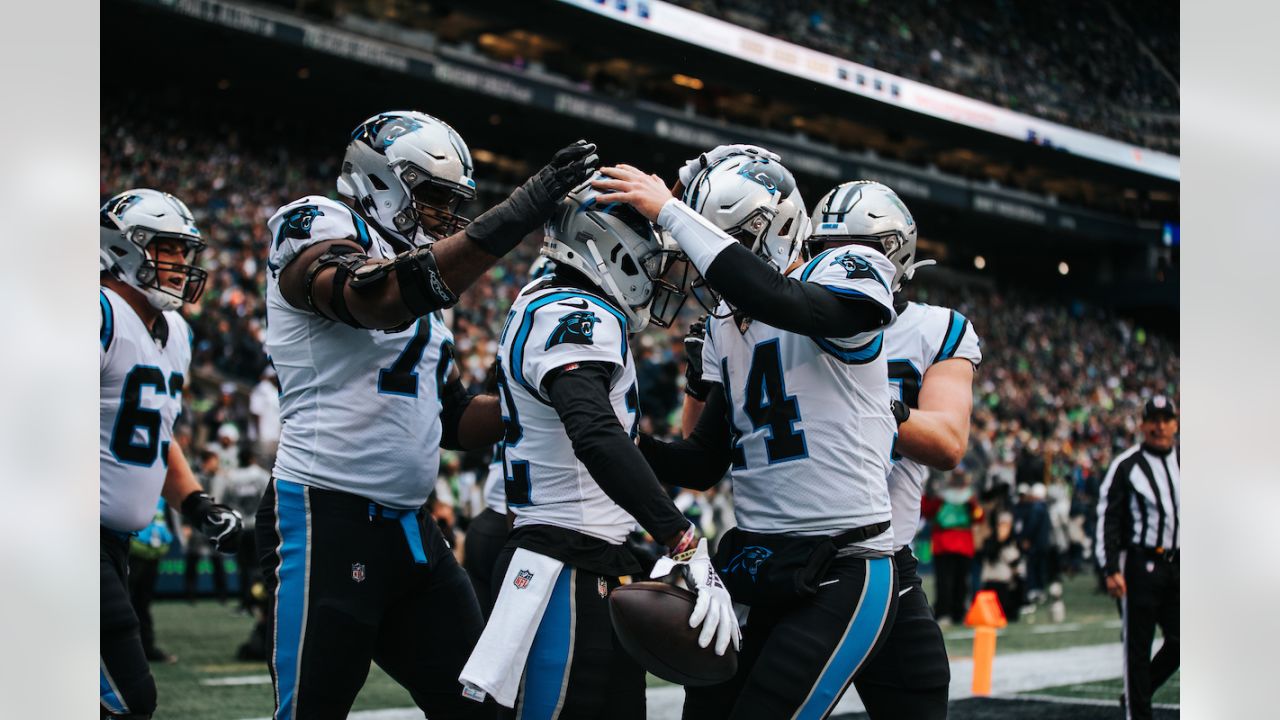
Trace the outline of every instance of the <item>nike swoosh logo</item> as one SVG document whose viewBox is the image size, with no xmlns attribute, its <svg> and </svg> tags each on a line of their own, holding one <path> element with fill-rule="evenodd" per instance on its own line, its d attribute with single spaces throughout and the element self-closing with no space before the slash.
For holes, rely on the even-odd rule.
<svg viewBox="0 0 1280 720">
<path fill-rule="evenodd" d="M 912 586 L 908 586 L 900 591 L 898 594 L 899 598 L 903 596 L 908 592 L 914 588 Z"/>
<path fill-rule="evenodd" d="M 563 301 L 557 304 L 565 305 L 571 307 L 581 309 L 587 309 L 588 305 L 585 300 L 579 300 L 580 304 L 576 304 L 572 302 L 567 301 Z"/>
</svg>

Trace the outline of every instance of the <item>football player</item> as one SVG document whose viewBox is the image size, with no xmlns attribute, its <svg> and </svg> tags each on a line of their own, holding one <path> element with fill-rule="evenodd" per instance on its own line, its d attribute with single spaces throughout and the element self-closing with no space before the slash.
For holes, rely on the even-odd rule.
<svg viewBox="0 0 1280 720">
<path fill-rule="evenodd" d="M 467 526 L 463 565 L 471 579 L 486 622 L 490 615 L 494 601 L 492 578 L 499 554 L 506 541 L 509 532 L 501 450 L 500 444 L 495 444 L 482 488 L 482 496 L 485 507 Z M 540 256 L 531 266 L 530 278 L 535 280 L 554 272 L 554 264 L 545 256 Z M 497 393 L 497 368 L 495 363 L 485 381 L 485 393 Z"/>
<path fill-rule="evenodd" d="M 496 398 L 468 396 L 451 361 L 452 339 L 439 311 L 453 305 L 462 291 L 548 217 L 563 194 L 587 177 L 598 162 L 593 145 L 582 140 L 558 151 L 549 163 L 501 202 L 469 223 L 456 212 L 474 193 L 471 156 L 461 137 L 443 121 L 417 111 L 396 111 L 373 116 L 354 129 L 336 183 L 342 202 L 314 194 L 282 206 L 269 221 L 266 346 L 280 377 L 283 430 L 272 478 L 259 507 L 256 533 L 271 610 L 271 660 L 276 718 L 345 718 L 374 661 L 409 691 L 417 705 L 433 718 L 471 717 L 488 712 L 463 698 L 457 676 L 484 623 L 471 585 L 424 506 L 437 477 L 439 448 L 476 448 L 495 443 L 502 435 Z"/>
<path fill-rule="evenodd" d="M 130 536 L 150 524 L 160 497 L 180 509 L 189 524 L 205 533 L 218 551 L 231 554 L 237 547 L 242 525 L 239 514 L 204 494 L 178 444 L 171 441 L 191 357 L 191 328 L 177 311 L 183 303 L 199 301 L 207 274 L 193 263 L 204 245 L 189 208 L 174 196 L 151 189 L 132 189 L 111 198 L 100 210 L 100 680 L 102 714 L 114 717 L 150 718 L 156 707 L 156 688 L 145 656 L 138 619 L 130 603 L 127 575 Z"/>
<path fill-rule="evenodd" d="M 643 436 L 639 446 L 663 483 L 706 490 L 730 470 L 738 527 L 722 537 L 714 561 L 736 602 L 749 606 L 738 673 L 729 683 L 687 690 L 684 717 L 778 718 L 827 716 L 891 624 L 897 596 L 887 482 L 894 425 L 885 391 L 888 380 L 882 331 L 895 317 L 889 283 L 894 265 L 877 249 L 851 244 L 802 264 L 795 263 L 808 219 L 791 173 L 769 154 L 729 153 L 701 168 L 675 200 L 660 179 L 625 165 L 606 169 L 600 202 L 625 202 L 667 230 L 721 301 L 707 323 L 702 369 L 709 385 L 705 409 L 690 437 L 667 443 Z"/>
<path fill-rule="evenodd" d="M 485 654 L 491 632 L 511 644 L 511 634 L 536 631 L 514 696 L 512 717 L 645 717 L 645 682 L 643 669 L 622 649 L 612 629 L 607 598 L 622 577 L 640 572 L 640 566 L 624 542 L 637 522 L 672 553 L 654 569 L 662 575 L 683 563 L 699 596 L 689 626 L 701 627 L 699 643 L 723 655 L 731 641 L 737 648 L 738 631 L 729 596 L 712 567 L 706 546 L 654 476 L 634 443 L 640 418 L 635 366 L 627 338 L 652 322 L 665 327 L 680 308 L 683 292 L 662 279 L 675 252 L 666 248 L 649 223 L 628 206 L 603 204 L 587 183 L 570 194 L 548 226 L 543 253 L 557 264 L 555 272 L 529 284 L 518 294 L 501 335 L 498 366 L 501 403 L 506 432 L 501 448 L 507 505 L 515 515 L 514 528 L 495 568 L 496 603 L 489 626 L 471 663 L 483 669 L 501 661 Z M 525 628 L 506 628 L 522 602 L 537 598 L 549 598 Z M 509 707 L 502 690 L 476 679 L 475 684 Z"/>
<path fill-rule="evenodd" d="M 949 471 L 959 463 L 968 445 L 974 371 L 981 360 L 980 342 L 971 324 L 960 312 L 946 308 L 904 300 L 898 293 L 917 268 L 930 263 L 915 261 L 917 227 L 907 207 L 889 187 L 874 181 L 852 181 L 837 186 L 817 202 L 806 247 L 809 257 L 819 257 L 831 249 L 853 244 L 879 249 L 894 264 L 893 288 L 898 319 L 884 331 L 884 353 L 887 360 L 893 412 L 898 425 L 893 462 L 888 479 L 893 518 L 894 558 L 900 589 L 898 610 L 885 644 L 854 682 L 871 718 L 945 719 L 950 669 L 943 638 L 922 587 L 911 545 L 919 522 L 922 491 L 929 467 Z"/>
</svg>

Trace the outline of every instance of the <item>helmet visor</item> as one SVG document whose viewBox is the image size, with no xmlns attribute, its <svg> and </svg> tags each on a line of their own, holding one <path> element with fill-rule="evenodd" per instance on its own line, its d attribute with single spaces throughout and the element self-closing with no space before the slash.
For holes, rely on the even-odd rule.
<svg viewBox="0 0 1280 720">
<path fill-rule="evenodd" d="M 418 219 L 419 226 L 428 234 L 437 239 L 441 239 L 457 233 L 469 224 L 470 220 L 457 212 L 461 205 L 475 197 L 474 188 L 438 178 L 412 163 L 406 163 L 399 171 L 399 177 L 409 190 L 412 206 Z"/>
</svg>

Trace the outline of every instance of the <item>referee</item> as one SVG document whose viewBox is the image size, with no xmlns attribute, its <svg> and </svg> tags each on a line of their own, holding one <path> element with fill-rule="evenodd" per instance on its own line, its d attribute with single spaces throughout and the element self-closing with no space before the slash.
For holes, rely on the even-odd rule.
<svg viewBox="0 0 1280 720">
<path fill-rule="evenodd" d="M 1178 425 L 1176 405 L 1164 395 L 1156 395 L 1145 404 L 1141 426 L 1143 442 L 1124 451 L 1111 464 L 1100 491 L 1097 530 L 1097 558 L 1103 572 L 1108 593 L 1118 601 L 1123 623 L 1125 695 L 1120 699 L 1129 719 L 1152 718 L 1151 695 L 1179 668 L 1180 604 L 1179 586 L 1180 500 L 1179 452 L 1176 443 Z M 1154 658 L 1150 656 L 1156 624 L 1160 625 L 1165 642 Z"/>
</svg>

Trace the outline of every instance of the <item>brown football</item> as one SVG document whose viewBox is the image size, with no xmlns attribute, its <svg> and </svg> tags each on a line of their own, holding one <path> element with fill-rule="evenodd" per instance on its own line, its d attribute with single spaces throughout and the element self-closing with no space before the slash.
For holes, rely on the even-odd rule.
<svg viewBox="0 0 1280 720">
<path fill-rule="evenodd" d="M 712 685 L 729 680 L 737 670 L 738 662 L 737 652 L 731 644 L 722 657 L 714 653 L 714 641 L 706 648 L 698 647 L 699 628 L 689 628 L 688 619 L 695 605 L 695 594 L 689 591 L 663 582 L 643 581 L 620 586 L 610 594 L 610 611 L 613 627 L 622 645 L 642 667 L 659 678 L 682 685 L 697 686 Z"/>
</svg>

